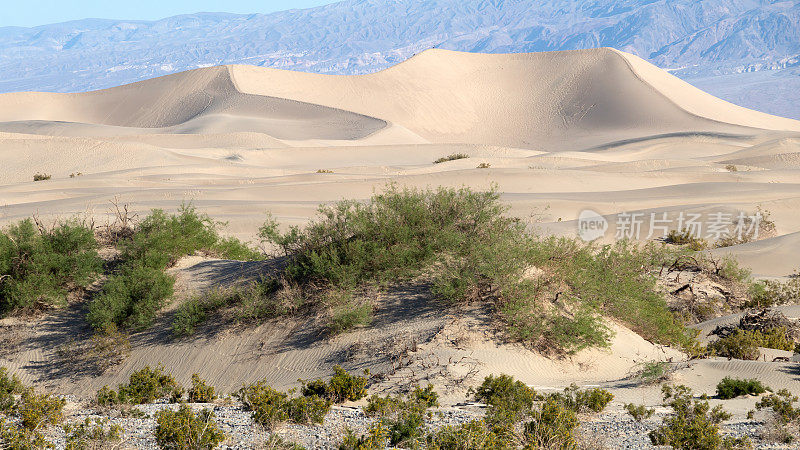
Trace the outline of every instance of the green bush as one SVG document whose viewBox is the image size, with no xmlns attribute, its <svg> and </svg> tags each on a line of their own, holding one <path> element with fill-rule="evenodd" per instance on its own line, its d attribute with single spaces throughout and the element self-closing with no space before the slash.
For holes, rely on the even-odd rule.
<svg viewBox="0 0 800 450">
<path fill-rule="evenodd" d="M 567 449 L 576 448 L 575 431 L 579 424 L 575 411 L 553 398 L 549 398 L 533 415 L 533 420 L 525 424 L 524 434 L 527 442 L 533 448 L 558 448 Z"/>
<path fill-rule="evenodd" d="M 50 394 L 36 394 L 32 388 L 25 389 L 20 398 L 15 406 L 15 414 L 19 417 L 21 425 L 28 430 L 35 431 L 43 427 L 50 425 L 56 425 L 63 420 L 63 408 L 66 403 L 66 401 Z"/>
<path fill-rule="evenodd" d="M 669 362 L 654 361 L 643 363 L 641 371 L 638 375 L 638 379 L 642 381 L 645 384 L 655 384 L 666 380 L 669 376 Z"/>
<path fill-rule="evenodd" d="M 458 425 L 447 425 L 430 434 L 427 439 L 428 443 L 427 448 L 433 450 L 503 450 L 511 448 L 508 442 L 491 431 L 484 420 L 474 420 L 472 421 Z"/>
<path fill-rule="evenodd" d="M 206 215 L 200 214 L 190 205 L 183 205 L 177 215 L 169 215 L 161 210 L 155 210 L 135 228 L 132 236 L 120 242 L 122 264 L 119 270 L 110 276 L 99 296 L 91 303 L 87 319 L 97 329 L 103 330 L 113 324 L 137 330 L 150 326 L 156 314 L 166 303 L 173 294 L 174 278 L 163 272 L 182 257 L 194 254 L 201 251 L 221 257 L 249 259 L 256 258 L 257 254 L 235 239 L 222 239 L 218 232 L 219 223 L 214 222 Z"/>
<path fill-rule="evenodd" d="M 6 367 L 0 367 L 0 413 L 8 413 L 12 411 L 15 401 L 14 394 L 21 394 L 26 388 L 16 375 L 9 375 L 8 371 Z"/>
<path fill-rule="evenodd" d="M 388 426 L 388 437 L 390 445 L 408 448 L 418 448 L 424 443 L 426 434 L 424 427 L 425 419 L 428 415 L 429 408 L 438 406 L 438 395 L 434 392 L 432 384 L 424 388 L 419 386 L 406 395 L 380 397 L 376 395 L 369 397 L 367 405 L 364 409 L 364 413 L 369 416 L 378 416 L 384 425 Z"/>
<path fill-rule="evenodd" d="M 190 450 L 209 450 L 215 448 L 226 439 L 225 435 L 214 421 L 214 414 L 206 408 L 195 414 L 188 405 L 182 404 L 178 410 L 163 409 L 156 413 L 155 417 L 157 425 L 154 434 L 159 447 L 163 449 Z"/>
<path fill-rule="evenodd" d="M 313 424 L 322 423 L 324 418 L 331 406 L 331 402 L 316 395 L 312 395 L 290 398 L 293 391 L 286 393 L 280 392 L 267 385 L 265 379 L 256 383 L 243 387 L 236 393 L 236 397 L 242 402 L 246 410 L 250 410 L 254 421 L 268 429 L 272 429 L 285 422 L 290 421 L 301 424 Z"/>
<path fill-rule="evenodd" d="M 192 386 L 188 391 L 188 401 L 191 403 L 208 403 L 216 399 L 215 388 L 207 384 L 204 380 L 200 378 L 198 374 L 193 374 L 191 378 Z"/>
<path fill-rule="evenodd" d="M 435 163 L 433 164 L 438 164 L 455 160 L 464 159 L 470 158 L 469 157 L 469 155 L 461 153 L 454 153 L 456 154 L 451 154 L 447 156 L 439 158 L 433 162 Z"/>
<path fill-rule="evenodd" d="M 171 396 L 176 392 L 182 393 L 182 389 L 171 375 L 165 372 L 164 367 L 160 365 L 153 369 L 148 366 L 131 374 L 128 383 L 119 386 L 117 392 L 105 386 L 98 391 L 95 401 L 98 405 L 105 406 L 120 404 L 143 404 L 150 403 L 157 399 Z"/>
<path fill-rule="evenodd" d="M 637 405 L 630 403 L 624 405 L 624 409 L 638 422 L 640 422 L 653 416 L 655 410 L 651 408 L 648 408 L 644 405 Z"/>
<path fill-rule="evenodd" d="M 329 292 L 325 297 L 324 301 L 331 310 L 331 315 L 328 326 L 329 331 L 333 334 L 337 334 L 346 332 L 360 326 L 365 326 L 371 323 L 373 315 L 373 305 L 369 300 L 365 301 L 359 301 L 355 299 L 352 291 L 345 289 L 341 290 L 337 289 Z"/>
<path fill-rule="evenodd" d="M 719 339 L 710 343 L 707 347 L 716 355 L 729 358 L 747 360 L 757 360 L 760 355 L 758 348 L 759 343 L 751 333 L 741 329 L 737 329 L 736 331 L 728 336 Z"/>
<path fill-rule="evenodd" d="M 691 230 L 686 229 L 681 231 L 675 230 L 671 230 L 665 238 L 665 242 L 676 245 L 684 245 L 694 251 L 700 251 L 704 250 L 709 246 L 707 241 L 692 234 Z"/>
<path fill-rule="evenodd" d="M 738 443 L 730 438 L 723 439 L 719 432 L 719 424 L 732 417 L 719 406 L 711 409 L 707 401 L 693 399 L 691 390 L 685 386 L 678 386 L 674 387 L 665 385 L 662 389 L 665 406 L 669 406 L 673 410 L 673 414 L 663 419 L 663 425 L 650 432 L 649 436 L 654 445 L 668 445 L 678 449 L 712 450 L 735 447 Z"/>
<path fill-rule="evenodd" d="M 34 182 L 50 180 L 52 177 L 48 174 L 38 173 L 33 176 L 33 180 Z"/>
<path fill-rule="evenodd" d="M 4 417 L 0 417 L 0 443 L 3 449 L 14 450 L 30 450 L 53 449 L 56 447 L 51 442 L 47 441 L 41 431 L 37 430 L 34 431 L 7 421 Z"/>
<path fill-rule="evenodd" d="M 800 406 L 796 407 L 792 405 L 798 401 L 798 397 L 793 395 L 786 389 L 781 389 L 775 394 L 771 394 L 766 396 L 756 403 L 756 408 L 760 410 L 768 408 L 773 410 L 783 423 L 787 423 L 800 421 Z"/>
<path fill-rule="evenodd" d="M 328 382 L 319 379 L 309 382 L 302 381 L 303 386 L 302 391 L 302 396 L 317 396 L 321 398 L 327 399 L 334 403 L 341 403 L 347 401 L 357 401 L 365 397 L 367 393 L 366 387 L 369 380 L 365 377 L 351 375 L 337 364 L 334 368 L 334 374 Z M 366 370 L 365 375 L 370 374 Z"/>
<path fill-rule="evenodd" d="M 118 425 L 114 424 L 110 424 L 108 419 L 92 419 L 86 418 L 84 422 L 69 424 L 65 424 L 63 428 L 66 435 L 66 445 L 65 450 L 89 450 L 111 448 L 118 444 L 121 439 L 122 428 Z"/>
<path fill-rule="evenodd" d="M 547 400 L 552 400 L 562 404 L 567 408 L 577 413 L 586 412 L 593 412 L 597 413 L 602 412 L 605 408 L 614 398 L 613 394 L 604 389 L 596 388 L 581 390 L 577 385 L 573 384 L 569 387 L 564 389 L 564 393 L 554 393 L 543 396 Z"/>
<path fill-rule="evenodd" d="M 66 296 L 69 290 L 84 289 L 90 285 L 102 268 L 102 261 L 97 254 L 97 244 L 92 230 L 84 224 L 75 220 L 59 223 L 51 229 L 38 228 L 31 219 L 27 219 L 6 228 L 0 232 L 0 316 L 23 310 L 32 310 L 62 305 L 66 303 Z"/>
<path fill-rule="evenodd" d="M 358 436 L 349 427 L 345 428 L 345 435 L 342 442 L 339 446 L 339 450 L 382 450 L 386 448 L 388 437 L 388 432 L 382 421 L 379 421 L 370 426 L 366 434 Z"/>
<path fill-rule="evenodd" d="M 504 215 L 509 208 L 500 203 L 497 191 L 475 192 L 468 189 L 401 190 L 391 186 L 364 203 L 345 201 L 320 208 L 320 217 L 304 227 L 292 227 L 286 232 L 279 232 L 277 223 L 271 217 L 260 230 L 262 240 L 279 248 L 288 261 L 281 277 L 311 294 L 308 299 L 312 305 L 324 305 L 328 292 L 351 292 L 363 284 L 382 286 L 413 279 L 425 273 L 432 281 L 432 292 L 444 301 L 452 303 L 485 300 L 492 301 L 499 316 L 506 323 L 509 338 L 533 343 L 540 348 L 572 353 L 587 347 L 608 345 L 611 334 L 599 316 L 609 315 L 622 321 L 647 339 L 664 344 L 683 344 L 689 337 L 682 323 L 668 308 L 663 294 L 656 284 L 655 272 L 687 250 L 653 244 L 641 246 L 625 242 L 603 247 L 588 245 L 575 239 L 538 238 L 528 233 L 524 221 Z M 345 303 L 343 310 L 337 311 L 337 322 L 349 326 L 367 317 L 368 309 L 359 302 Z M 541 269 L 547 276 L 537 280 L 525 275 L 532 266 Z"/>
<path fill-rule="evenodd" d="M 736 379 L 729 377 L 724 377 L 718 384 L 716 388 L 717 396 L 720 398 L 725 400 L 735 398 L 744 395 L 757 395 L 765 392 L 770 389 L 764 386 L 763 386 L 761 382 L 754 379 Z"/>
</svg>

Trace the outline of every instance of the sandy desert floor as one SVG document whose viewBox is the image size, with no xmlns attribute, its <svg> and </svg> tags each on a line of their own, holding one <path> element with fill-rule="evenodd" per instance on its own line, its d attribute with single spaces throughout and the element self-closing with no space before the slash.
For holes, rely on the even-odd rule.
<svg viewBox="0 0 800 450">
<path fill-rule="evenodd" d="M 99 223 L 110 220 L 114 201 L 144 216 L 152 207 L 174 211 L 185 201 L 227 224 L 226 232 L 251 242 L 269 210 L 281 222 L 300 225 L 314 215 L 318 204 L 343 199 L 365 199 L 388 183 L 420 187 L 467 186 L 481 190 L 496 186 L 515 215 L 529 218 L 541 232 L 575 236 L 581 211 L 591 208 L 611 223 L 604 240 L 614 239 L 620 212 L 676 218 L 681 214 L 752 214 L 759 208 L 769 211 L 777 229 L 772 237 L 718 251 L 733 254 L 759 277 L 786 278 L 800 267 L 800 122 L 747 110 L 716 99 L 632 56 L 608 49 L 521 55 L 480 55 L 431 50 L 381 73 L 353 77 L 316 75 L 241 66 L 201 69 L 103 91 L 80 94 L 17 93 L 0 95 L 0 220 L 3 224 L 34 215 L 46 220 L 83 214 Z M 388 371 L 400 363 L 392 357 L 414 342 L 408 366 L 445 368 L 428 376 L 461 388 L 486 373 L 508 373 L 540 388 L 596 384 L 612 387 L 619 400 L 658 404 L 658 387 L 630 387 L 625 380 L 642 362 L 656 360 L 683 361 L 681 353 L 654 345 L 618 325 L 611 349 L 584 351 L 568 361 L 554 361 L 517 346 L 498 343 L 485 335 L 482 310 L 444 315 L 411 285 L 382 297 L 375 327 L 320 342 L 306 321 L 269 323 L 243 333 L 210 331 L 189 341 L 163 342 L 164 327 L 135 335 L 133 354 L 118 370 L 95 378 L 72 370 L 57 360 L 57 348 L 89 333 L 77 312 L 62 312 L 21 325 L 7 318 L 3 325 L 21 330 L 17 341 L 0 354 L 0 363 L 24 374 L 25 380 L 86 396 L 104 384 L 115 384 L 144 364 L 166 363 L 183 383 L 196 371 L 228 392 L 246 382 L 270 376 L 277 386 L 289 387 L 299 378 L 323 376 L 336 361 Z M 753 376 L 800 393 L 798 364 L 711 360 L 682 365 L 675 379 L 706 393 L 725 375 Z M 185 290 L 225 283 L 242 273 L 258 273 L 259 266 L 190 257 L 173 270 Z M 744 399 L 725 403 L 740 415 L 755 401 Z M 470 157 L 434 165 L 435 159 L 462 152 Z M 399 371 L 397 378 L 424 378 L 425 374 Z M 32 182 L 35 173 L 52 174 L 49 181 Z M 800 317 L 797 308 L 786 311 L 788 317 Z M 648 239 L 647 221 L 639 238 Z"/>
</svg>

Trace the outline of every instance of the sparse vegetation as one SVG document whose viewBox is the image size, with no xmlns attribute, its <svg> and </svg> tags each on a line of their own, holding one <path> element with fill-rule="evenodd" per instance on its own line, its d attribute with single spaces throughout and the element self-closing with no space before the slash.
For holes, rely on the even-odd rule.
<svg viewBox="0 0 800 450">
<path fill-rule="evenodd" d="M 207 403 L 211 402 L 217 398 L 214 387 L 207 384 L 205 380 L 201 379 L 198 374 L 193 374 L 191 380 L 192 386 L 187 393 L 189 403 Z"/>
<path fill-rule="evenodd" d="M 743 244 L 756 240 L 774 236 L 776 231 L 776 224 L 770 219 L 771 213 L 767 210 L 763 209 L 759 206 L 755 213 L 735 218 L 734 230 L 716 241 L 715 247 L 720 248 Z"/>
<path fill-rule="evenodd" d="M 781 389 L 775 394 L 769 394 L 756 403 L 757 410 L 768 409 L 772 410 L 773 416 L 772 424 L 771 436 L 772 440 L 788 444 L 794 442 L 795 438 L 800 434 L 800 406 L 795 407 L 793 404 L 798 402 L 798 397 L 793 395 L 787 389 Z"/>
<path fill-rule="evenodd" d="M 237 398 L 243 403 L 246 409 L 252 412 L 252 416 L 254 421 L 268 429 L 272 429 L 285 422 L 290 421 L 301 424 L 308 424 L 321 423 L 331 406 L 331 402 L 314 395 L 290 398 L 291 390 L 288 394 L 280 392 L 267 385 L 265 379 L 256 383 L 241 388 L 236 394 Z"/>
<path fill-rule="evenodd" d="M 184 205 L 177 215 L 168 215 L 160 210 L 155 210 L 137 226 L 130 237 L 120 241 L 122 263 L 117 271 L 109 277 L 100 295 L 91 302 L 87 319 L 96 329 L 101 330 L 113 325 L 136 330 L 150 326 L 156 314 L 173 294 L 174 279 L 163 271 L 182 257 L 201 252 L 225 258 L 243 260 L 257 258 L 258 254 L 236 239 L 224 239 L 219 236 L 217 229 L 220 224 L 213 221 L 206 215 L 199 214 L 192 206 Z"/>
<path fill-rule="evenodd" d="M 728 377 L 724 377 L 718 384 L 716 388 L 717 396 L 722 399 L 732 399 L 744 395 L 757 395 L 765 392 L 770 389 L 762 385 L 760 381 L 753 379 L 739 379 Z"/>
<path fill-rule="evenodd" d="M 490 163 L 482 162 L 484 163 L 480 163 L 477 167 L 479 169 L 486 169 L 491 168 L 491 164 Z"/>
<path fill-rule="evenodd" d="M 15 374 L 9 374 L 6 367 L 0 367 L 0 413 L 8 414 L 12 411 L 15 401 L 15 395 L 20 394 L 25 390 L 25 386 Z"/>
<path fill-rule="evenodd" d="M 302 391 L 302 396 L 315 396 L 329 400 L 333 403 L 341 403 L 347 401 L 355 401 L 359 400 L 367 395 L 366 387 L 369 380 L 365 377 L 351 375 L 340 366 L 337 365 L 333 368 L 334 374 L 328 382 L 320 379 L 309 382 L 302 381 L 303 386 Z M 365 375 L 370 374 L 366 370 Z"/>
<path fill-rule="evenodd" d="M 149 403 L 157 399 L 170 396 L 180 387 L 172 376 L 165 372 L 164 367 L 159 365 L 154 370 L 148 366 L 131 374 L 128 383 L 119 386 L 117 392 L 105 385 L 96 395 L 96 404 L 107 406 L 118 404 L 142 404 Z"/>
<path fill-rule="evenodd" d="M 477 193 L 466 189 L 440 189 L 435 191 L 403 190 L 391 186 L 365 204 L 347 201 L 320 208 L 320 218 L 303 228 L 293 227 L 282 233 L 271 218 L 260 231 L 264 241 L 277 247 L 288 260 L 280 282 L 301 289 L 305 305 L 346 305 L 332 310 L 330 329 L 337 331 L 369 321 L 370 304 L 353 299 L 364 286 L 383 286 L 412 279 L 424 274 L 432 278 L 432 292 L 446 302 L 490 301 L 506 324 L 509 338 L 531 343 L 541 349 L 572 352 L 588 347 L 607 345 L 610 334 L 599 315 L 606 314 L 619 319 L 648 339 L 665 344 L 681 344 L 689 340 L 681 322 L 668 310 L 663 294 L 656 288 L 654 272 L 683 251 L 656 245 L 638 246 L 627 242 L 601 247 L 587 245 L 572 239 L 538 238 L 528 233 L 522 221 L 504 216 L 507 209 L 494 191 Z M 531 266 L 541 269 L 547 277 L 533 279 L 524 275 Z M 330 296 L 351 300 L 331 302 Z"/>
<path fill-rule="evenodd" d="M 738 170 L 737 166 L 736 166 L 732 164 L 729 164 L 725 166 L 726 167 L 724 168 L 730 172 L 737 172 Z"/>
<path fill-rule="evenodd" d="M 665 238 L 665 242 L 675 245 L 686 246 L 693 251 L 701 251 L 708 248 L 708 242 L 704 239 L 697 237 L 688 229 L 684 230 L 671 230 Z"/>
<path fill-rule="evenodd" d="M 637 376 L 638 379 L 644 384 L 654 384 L 666 381 L 669 377 L 669 363 L 661 361 L 649 361 L 641 364 L 641 370 Z"/>
<path fill-rule="evenodd" d="M 209 450 L 216 447 L 225 440 L 226 436 L 214 421 L 214 414 L 206 408 L 196 413 L 186 404 L 182 404 L 176 412 L 170 409 L 163 409 L 155 414 L 156 424 L 155 435 L 156 441 L 161 449 L 178 450 Z"/>
<path fill-rule="evenodd" d="M 97 252 L 97 244 L 91 228 L 84 223 L 75 220 L 58 223 L 51 227 L 47 227 L 40 223 L 28 219 L 9 226 L 0 232 L 0 316 L 27 311 L 32 311 L 64 305 L 68 292 L 80 292 L 91 284 L 102 269 L 102 263 Z"/>
<path fill-rule="evenodd" d="M 20 398 L 14 408 L 15 415 L 20 419 L 20 424 L 25 428 L 31 431 L 35 431 L 47 425 L 58 425 L 63 419 L 63 408 L 67 401 L 50 394 L 38 394 L 34 392 L 33 388 L 27 388 L 22 393 Z"/>
<path fill-rule="evenodd" d="M 63 427 L 66 437 L 66 443 L 65 450 L 96 450 L 113 448 L 118 445 L 121 440 L 122 429 L 119 425 L 109 423 L 109 419 L 94 419 L 86 418 L 84 422 L 65 424 Z"/>
<path fill-rule="evenodd" d="M 51 175 L 42 173 L 38 173 L 33 176 L 33 180 L 34 182 L 50 180 L 52 178 Z"/>
<path fill-rule="evenodd" d="M 624 409 L 638 422 L 651 418 L 655 412 L 655 409 L 651 408 L 648 408 L 644 405 L 637 405 L 630 403 L 624 405 Z"/>
<path fill-rule="evenodd" d="M 664 401 L 664 405 L 670 407 L 673 411 L 672 415 L 664 418 L 662 426 L 650 432 L 650 439 L 654 445 L 668 445 L 678 449 L 714 450 L 725 448 L 747 448 L 748 442 L 731 438 L 723 438 L 719 431 L 719 424 L 732 416 L 723 410 L 721 406 L 711 408 L 706 400 L 698 400 L 693 398 L 691 389 L 685 386 L 674 386 L 665 385 L 662 389 Z"/>
<path fill-rule="evenodd" d="M 321 174 L 330 174 L 335 173 L 331 170 L 327 169 L 320 169 L 316 171 L 316 173 Z"/>
<path fill-rule="evenodd" d="M 764 331 L 758 330 L 751 330 L 737 329 L 728 335 L 710 343 L 708 347 L 718 356 L 726 357 L 735 359 L 752 360 L 757 360 L 760 355 L 759 347 L 770 348 L 787 351 L 794 351 L 796 345 L 793 339 L 788 335 L 785 327 L 768 328 Z"/>
<path fill-rule="evenodd" d="M 446 162 L 451 161 L 462 159 L 466 159 L 470 157 L 469 155 L 461 153 L 454 153 L 456 154 L 451 154 L 447 156 L 439 158 L 433 162 L 435 163 L 433 164 L 438 164 Z"/>
</svg>

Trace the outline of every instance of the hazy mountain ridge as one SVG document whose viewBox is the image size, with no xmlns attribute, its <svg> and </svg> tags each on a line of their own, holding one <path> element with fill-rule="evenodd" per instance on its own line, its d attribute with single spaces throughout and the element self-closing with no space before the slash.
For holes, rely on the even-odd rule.
<svg viewBox="0 0 800 450">
<path fill-rule="evenodd" d="M 387 68 L 429 47 L 478 52 L 523 52 L 561 50 L 607 46 L 634 53 L 685 78 L 790 67 L 800 62 L 800 2 L 745 0 L 715 0 L 699 2 L 688 0 L 596 0 L 580 3 L 564 0 L 543 1 L 533 9 L 527 0 L 351 0 L 311 9 L 247 15 L 204 13 L 171 17 L 153 22 L 90 19 L 31 28 L 8 27 L 0 29 L 0 92 L 34 90 L 64 92 L 103 88 L 198 67 L 238 63 L 323 73 L 352 74 L 365 73 Z M 728 93 L 726 99 L 743 104 L 741 94 Z M 744 104 L 769 111 L 770 103 L 766 98 L 763 105 Z"/>
</svg>

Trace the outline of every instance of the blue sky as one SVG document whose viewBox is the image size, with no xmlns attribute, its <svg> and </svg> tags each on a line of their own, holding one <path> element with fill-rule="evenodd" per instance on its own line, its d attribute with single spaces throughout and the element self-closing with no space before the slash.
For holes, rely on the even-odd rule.
<svg viewBox="0 0 800 450">
<path fill-rule="evenodd" d="M 26 0 L 21 1 L 6 1 L 0 8 L 0 26 L 33 26 L 86 18 L 102 18 L 136 20 L 153 20 L 176 15 L 199 12 L 264 13 L 297 8 L 306 8 L 335 2 L 336 0 L 238 0 L 215 1 L 209 0 L 72 0 Z"/>
</svg>

